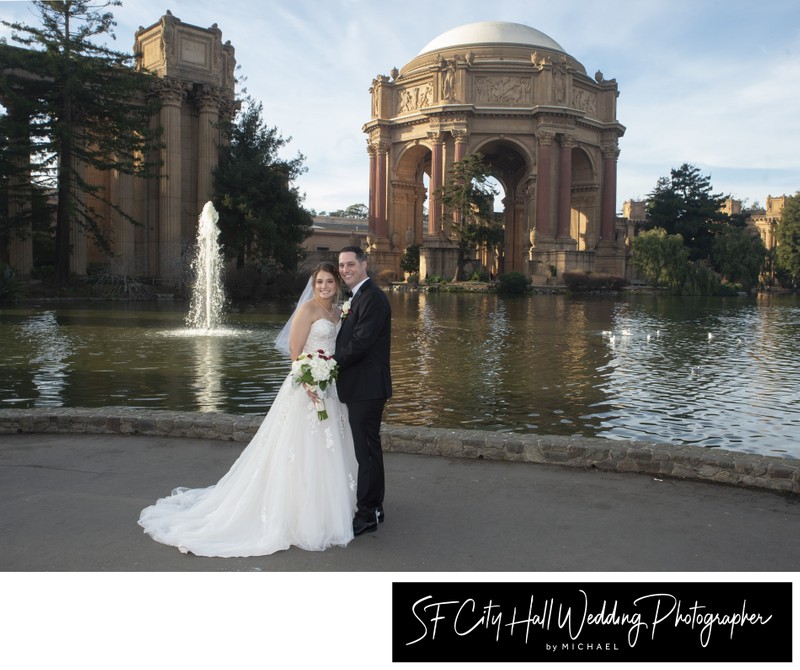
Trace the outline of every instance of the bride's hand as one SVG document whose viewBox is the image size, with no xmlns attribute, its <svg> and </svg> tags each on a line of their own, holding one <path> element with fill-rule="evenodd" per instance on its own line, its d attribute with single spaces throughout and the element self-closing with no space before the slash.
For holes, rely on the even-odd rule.
<svg viewBox="0 0 800 670">
<path fill-rule="evenodd" d="M 315 403 L 319 402 L 319 397 L 316 391 L 311 387 L 305 384 L 303 386 L 309 398 Z"/>
</svg>

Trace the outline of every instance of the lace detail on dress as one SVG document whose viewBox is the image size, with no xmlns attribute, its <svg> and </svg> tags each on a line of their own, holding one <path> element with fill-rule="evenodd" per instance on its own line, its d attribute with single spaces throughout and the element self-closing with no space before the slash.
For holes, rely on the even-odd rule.
<svg viewBox="0 0 800 670">
<path fill-rule="evenodd" d="M 336 338 L 339 324 L 335 324 L 326 319 L 318 319 L 312 323 L 308 337 L 303 349 L 306 352 L 312 352 L 321 349 L 329 354 L 334 354 Z"/>
</svg>

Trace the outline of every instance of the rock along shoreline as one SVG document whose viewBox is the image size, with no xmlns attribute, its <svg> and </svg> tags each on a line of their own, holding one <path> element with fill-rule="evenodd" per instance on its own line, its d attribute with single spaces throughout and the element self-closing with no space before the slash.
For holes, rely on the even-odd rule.
<svg viewBox="0 0 800 670">
<path fill-rule="evenodd" d="M 505 433 L 483 431 L 383 424 L 381 433 L 384 451 L 453 458 L 480 459 L 550 465 L 603 471 L 647 474 L 655 477 L 686 479 L 800 495 L 800 459 L 778 457 L 687 445 L 661 444 L 642 441 L 617 441 L 601 438 Z M 113 408 L 49 408 L 0 410 L 0 434 L 45 433 L 132 435 L 204 439 L 244 443 L 251 439 L 262 421 L 263 416 Z"/>
</svg>

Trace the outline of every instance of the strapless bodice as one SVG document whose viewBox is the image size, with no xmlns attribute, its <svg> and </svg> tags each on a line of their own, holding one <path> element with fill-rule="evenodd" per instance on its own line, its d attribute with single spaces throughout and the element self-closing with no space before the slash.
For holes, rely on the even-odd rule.
<svg viewBox="0 0 800 670">
<path fill-rule="evenodd" d="M 338 332 L 339 324 L 335 324 L 326 319 L 319 319 L 313 322 L 305 345 L 302 351 L 309 352 L 317 351 L 321 349 L 329 354 L 334 354 L 336 338 Z"/>
</svg>

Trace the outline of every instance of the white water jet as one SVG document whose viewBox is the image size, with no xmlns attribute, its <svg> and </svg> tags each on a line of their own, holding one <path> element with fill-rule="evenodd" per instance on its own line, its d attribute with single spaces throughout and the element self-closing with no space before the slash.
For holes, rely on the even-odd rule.
<svg viewBox="0 0 800 670">
<path fill-rule="evenodd" d="M 189 311 L 185 321 L 190 328 L 203 331 L 211 331 L 218 327 L 221 322 L 222 312 L 225 301 L 225 297 L 221 277 L 223 258 L 218 238 L 220 232 L 217 223 L 219 216 L 210 200 L 205 205 L 199 218 L 196 255 L 192 265 L 195 277 Z"/>
</svg>

